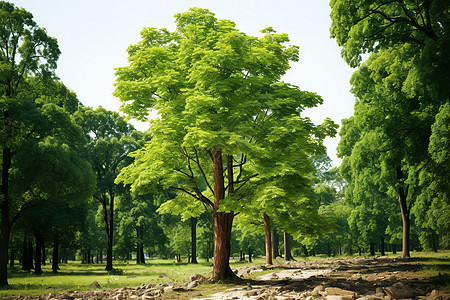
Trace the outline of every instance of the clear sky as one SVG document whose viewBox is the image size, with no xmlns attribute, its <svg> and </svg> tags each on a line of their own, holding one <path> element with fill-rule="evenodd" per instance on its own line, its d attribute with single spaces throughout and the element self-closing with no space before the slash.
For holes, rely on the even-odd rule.
<svg viewBox="0 0 450 300">
<path fill-rule="evenodd" d="M 329 16 L 331 11 L 327 0 L 132 0 L 15 0 L 14 4 L 31 12 L 38 25 L 47 29 L 48 34 L 57 39 L 62 53 L 58 62 L 57 74 L 64 83 L 76 93 L 83 104 L 94 108 L 100 106 L 112 110 L 119 110 L 120 104 L 119 100 L 112 96 L 115 81 L 114 68 L 127 65 L 126 47 L 139 41 L 141 29 L 145 27 L 167 28 L 173 31 L 175 27 L 173 15 L 187 10 L 191 7 L 207 8 L 216 14 L 217 18 L 233 20 L 238 29 L 249 35 L 259 35 L 259 30 L 270 26 L 279 32 L 287 33 L 290 37 L 291 43 L 300 46 L 300 62 L 294 63 L 283 80 L 299 86 L 303 90 L 315 92 L 323 97 L 325 104 L 306 113 L 316 123 L 321 123 L 324 118 L 329 117 L 339 124 L 342 118 L 347 118 L 352 115 L 354 98 L 351 94 L 349 81 L 353 70 L 349 68 L 340 56 L 340 50 L 335 41 L 330 38 L 329 29 L 331 22 Z M 333 165 L 337 166 L 340 162 L 335 156 L 338 137 L 327 140 L 328 154 L 333 161 Z M 148 127 L 143 124 L 136 124 L 137 129 L 144 130 Z"/>
</svg>

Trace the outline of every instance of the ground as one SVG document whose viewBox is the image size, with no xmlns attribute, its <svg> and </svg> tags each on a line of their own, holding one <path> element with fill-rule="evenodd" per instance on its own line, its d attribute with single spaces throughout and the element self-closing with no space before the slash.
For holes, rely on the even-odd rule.
<svg viewBox="0 0 450 300">
<path fill-rule="evenodd" d="M 406 259 L 377 257 L 367 258 L 337 259 L 290 262 L 279 261 L 275 264 L 270 266 L 260 265 L 235 268 L 236 273 L 243 279 L 239 282 L 217 283 L 207 282 L 205 276 L 191 276 L 190 280 L 180 282 L 170 281 L 159 284 L 142 285 L 135 287 L 127 287 L 105 290 L 95 290 L 76 292 L 70 292 L 63 294 L 49 294 L 38 296 L 28 296 L 28 299 L 140 299 L 266 299 L 360 299 L 450 299 L 449 280 L 450 258 L 446 256 L 441 258 L 418 258 Z M 25 297 L 13 296 L 4 299 L 25 299 Z"/>
</svg>

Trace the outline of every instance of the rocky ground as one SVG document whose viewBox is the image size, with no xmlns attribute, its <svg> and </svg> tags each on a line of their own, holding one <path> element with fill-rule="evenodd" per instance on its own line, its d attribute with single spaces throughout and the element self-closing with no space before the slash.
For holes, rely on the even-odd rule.
<svg viewBox="0 0 450 300">
<path fill-rule="evenodd" d="M 160 285 L 144 285 L 136 287 L 127 287 L 109 290 L 94 290 L 86 291 L 23 297 L 19 296 L 11 297 L 5 299 L 131 299 L 139 300 L 154 299 L 261 299 L 325 299 L 329 300 L 348 299 L 386 300 L 393 299 L 450 299 L 450 293 L 441 290 L 421 272 L 420 259 L 412 260 L 407 260 L 388 258 L 353 258 L 355 259 L 309 261 L 305 262 L 285 262 L 270 266 L 256 266 L 239 268 L 235 270 L 236 274 L 245 279 L 228 290 L 211 294 L 211 285 L 205 284 L 206 278 L 197 274 L 191 275 L 190 280 L 182 282 L 173 282 Z M 261 271 L 263 275 L 257 276 Z"/>
</svg>

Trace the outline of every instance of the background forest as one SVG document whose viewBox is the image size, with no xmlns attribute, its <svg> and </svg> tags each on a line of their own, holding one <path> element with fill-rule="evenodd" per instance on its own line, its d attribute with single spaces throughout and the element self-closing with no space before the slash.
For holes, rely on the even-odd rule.
<svg viewBox="0 0 450 300">
<path fill-rule="evenodd" d="M 403 258 L 418 250 L 436 251 L 450 248 L 450 126 L 449 1 L 365 1 L 331 0 L 331 35 L 342 48 L 342 56 L 355 70 L 350 83 L 355 97 L 354 116 L 341 121 L 338 154 L 343 160 L 339 168 L 332 168 L 323 143 L 324 137 L 337 135 L 338 127 L 330 118 L 316 125 L 303 113 L 306 108 L 319 106 L 323 101 L 319 95 L 280 80 L 299 57 L 299 47 L 289 44 L 289 36 L 270 27 L 262 30 L 259 37 L 250 36 L 238 30 L 232 21 L 218 19 L 209 10 L 194 8 L 175 16 L 176 30 L 143 28 L 140 41 L 128 48 L 128 65 L 116 69 L 115 95 L 122 102 L 121 113 L 84 106 L 74 92 L 59 80 L 55 72 L 60 52 L 57 41 L 33 21 L 32 13 L 7 2 L 0 2 L 0 91 L 1 197 L 0 284 L 8 285 L 8 268 L 19 262 L 22 268 L 40 274 L 42 264 L 51 262 L 54 274 L 69 260 L 79 260 L 86 264 L 105 263 L 106 270 L 114 271 L 114 261 L 134 260 L 139 264 L 151 263 L 152 257 L 193 263 L 214 258 L 213 279 L 230 278 L 229 256 L 251 261 L 254 256 L 265 256 L 268 263 L 279 255 L 288 260 L 296 256 L 378 254 L 401 251 Z M 148 131 L 140 132 L 129 123 L 127 117 L 153 123 Z M 149 109 L 158 111 L 158 118 L 148 121 Z"/>
</svg>

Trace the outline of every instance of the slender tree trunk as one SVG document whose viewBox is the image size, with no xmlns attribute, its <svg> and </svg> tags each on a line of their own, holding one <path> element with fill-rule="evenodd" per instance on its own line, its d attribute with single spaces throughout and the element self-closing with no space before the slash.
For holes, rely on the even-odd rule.
<svg viewBox="0 0 450 300">
<path fill-rule="evenodd" d="M 15 263 L 15 253 L 14 249 L 11 249 L 10 254 L 10 268 L 13 268 Z"/>
<path fill-rule="evenodd" d="M 214 226 L 213 230 L 214 234 L 214 262 L 211 280 L 234 279 L 237 277 L 230 268 L 229 261 L 231 246 L 231 233 L 234 216 L 234 212 L 219 212 L 220 201 L 225 198 L 225 187 L 223 171 L 222 152 L 216 146 L 210 156 L 213 163 L 214 177 L 214 202 L 213 213 Z M 230 194 L 234 193 L 233 182 L 233 176 L 232 157 L 227 155 L 227 159 L 228 189 Z"/>
<path fill-rule="evenodd" d="M 302 245 L 302 248 L 304 256 L 308 257 L 308 253 L 307 248 L 305 245 Z"/>
<path fill-rule="evenodd" d="M 381 238 L 380 244 L 380 248 L 381 256 L 385 256 L 385 238 L 383 235 Z"/>
<path fill-rule="evenodd" d="M 375 246 L 373 242 L 371 242 L 369 243 L 370 249 L 370 254 L 371 256 L 375 256 Z"/>
<path fill-rule="evenodd" d="M 398 189 L 398 199 L 402 217 L 403 228 L 402 249 L 402 258 L 410 258 L 410 210 L 407 205 L 408 187 L 407 185 L 405 189 L 402 185 Z M 397 167 L 397 180 L 402 183 L 405 179 L 401 167 Z"/>
<path fill-rule="evenodd" d="M 42 237 L 40 233 L 35 233 L 36 246 L 35 253 L 35 274 L 42 274 L 42 269 L 41 267 L 42 259 L 41 255 L 42 251 Z"/>
<path fill-rule="evenodd" d="M 270 223 L 270 219 L 268 215 L 264 213 L 264 224 L 265 228 L 266 248 L 266 265 L 271 265 L 273 264 L 272 251 L 272 243 L 271 236 Z"/>
<path fill-rule="evenodd" d="M 191 228 L 191 250 L 192 254 L 191 263 L 193 264 L 198 264 L 196 251 L 197 237 L 196 229 L 197 223 L 197 218 L 193 217 L 190 218 Z"/>
<path fill-rule="evenodd" d="M 46 254 L 45 241 L 46 240 L 42 239 L 42 260 L 41 264 L 44 265 L 46 265 Z"/>
<path fill-rule="evenodd" d="M 55 275 L 58 272 L 59 268 L 58 264 L 59 260 L 59 238 L 57 234 L 54 235 L 53 245 L 52 264 L 52 270 Z"/>
<path fill-rule="evenodd" d="M 106 265 L 105 270 L 111 271 L 113 269 L 112 264 L 112 258 L 113 236 L 113 227 L 114 205 L 114 197 L 112 191 L 110 191 L 109 200 L 109 214 L 108 214 L 106 197 L 107 199 L 108 195 L 102 195 L 100 202 L 102 205 L 104 222 L 105 226 L 106 236 L 106 245 L 107 243 L 106 252 Z"/>
<path fill-rule="evenodd" d="M 291 255 L 290 237 L 289 233 L 285 232 L 284 233 L 284 251 L 285 259 L 286 261 L 290 261 L 293 260 L 292 253 Z"/>
<path fill-rule="evenodd" d="M 392 250 L 393 254 L 396 254 L 397 253 L 396 249 L 396 245 L 394 244 L 392 244 Z"/>
<path fill-rule="evenodd" d="M 248 248 L 248 253 L 249 263 L 252 263 L 252 249 L 250 248 Z"/>
<path fill-rule="evenodd" d="M 0 239 L 0 286 L 4 286 L 8 285 L 7 273 L 8 257 L 8 253 L 10 237 L 11 226 L 10 222 L 9 199 L 9 169 L 10 171 L 12 157 L 11 150 L 5 147 L 2 151 L 2 178 L 0 188 L 2 196 L 1 208 Z M 8 117 L 8 113 L 5 109 L 4 114 L 4 118 L 7 119 Z"/>
<path fill-rule="evenodd" d="M 431 237 L 432 250 L 437 253 L 438 249 L 437 244 L 437 240 L 436 242 L 437 238 L 435 233 L 433 230 Z"/>
<path fill-rule="evenodd" d="M 33 255 L 34 257 L 33 250 L 33 245 L 31 240 L 28 240 L 28 265 L 30 269 L 34 269 L 33 260 Z"/>
<path fill-rule="evenodd" d="M 24 235 L 24 239 L 22 251 L 22 270 L 28 270 L 30 269 L 28 265 L 29 260 L 28 259 L 28 244 L 27 240 L 26 235 Z"/>
<path fill-rule="evenodd" d="M 279 252 L 279 236 L 277 231 L 274 225 L 272 228 L 272 258 L 275 259 L 279 256 L 281 256 Z"/>
<path fill-rule="evenodd" d="M 361 247 L 358 247 L 358 253 L 360 257 L 362 254 Z"/>
<path fill-rule="evenodd" d="M 140 246 L 140 251 L 141 263 L 144 264 L 146 263 L 145 260 L 144 248 L 142 244 Z"/>
</svg>

